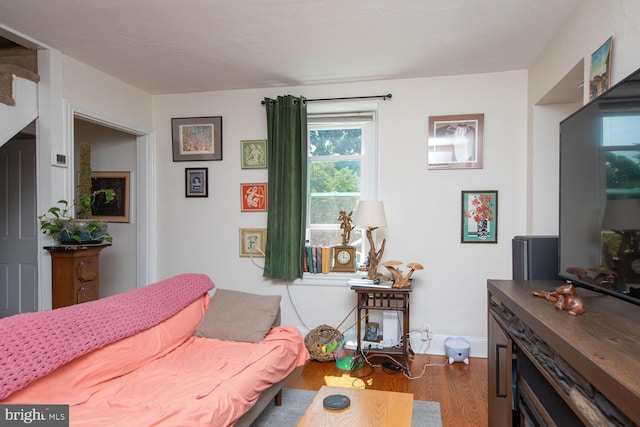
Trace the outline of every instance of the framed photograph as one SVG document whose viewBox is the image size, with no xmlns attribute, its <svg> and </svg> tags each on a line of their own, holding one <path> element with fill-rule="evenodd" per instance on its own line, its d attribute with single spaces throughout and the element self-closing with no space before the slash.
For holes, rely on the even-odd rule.
<svg viewBox="0 0 640 427">
<path fill-rule="evenodd" d="M 171 118 L 172 128 L 173 161 L 193 161 L 222 160 L 222 117 L 218 116 L 214 117 L 184 118 Z"/>
<path fill-rule="evenodd" d="M 246 212 L 256 212 L 267 211 L 267 183 L 241 183 L 241 194 L 242 200 L 241 211 Z"/>
<path fill-rule="evenodd" d="M 483 168 L 483 136 L 484 114 L 468 114 L 464 115 L 429 116 L 428 159 L 428 169 L 460 169 Z"/>
<path fill-rule="evenodd" d="M 488 191 L 462 191 L 462 206 L 461 243 L 497 243 L 498 205 L 498 190 L 490 190 Z"/>
<path fill-rule="evenodd" d="M 185 197 L 208 197 L 208 168 L 185 168 Z"/>
<path fill-rule="evenodd" d="M 240 228 L 240 257 L 248 257 L 261 258 L 265 257 L 266 245 L 266 228 Z"/>
<path fill-rule="evenodd" d="M 113 189 L 115 193 L 115 199 L 106 204 L 102 194 L 98 194 L 92 206 L 92 218 L 104 220 L 111 222 L 127 223 L 130 222 L 130 172 L 91 172 L 91 192 L 103 189 Z"/>
<path fill-rule="evenodd" d="M 241 169 L 263 169 L 267 168 L 267 140 L 243 140 L 241 143 L 241 162 L 242 160 Z"/>
<path fill-rule="evenodd" d="M 612 53 L 612 45 L 613 39 L 611 36 L 607 41 L 594 52 L 591 57 L 590 76 L 589 89 L 590 95 L 589 97 L 591 101 L 596 98 L 610 88 L 611 63 Z"/>
</svg>

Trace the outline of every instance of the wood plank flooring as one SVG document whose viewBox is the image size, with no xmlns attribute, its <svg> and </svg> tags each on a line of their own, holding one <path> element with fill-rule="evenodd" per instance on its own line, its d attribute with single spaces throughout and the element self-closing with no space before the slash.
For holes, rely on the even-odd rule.
<svg viewBox="0 0 640 427">
<path fill-rule="evenodd" d="M 410 366 L 414 379 L 409 379 L 402 373 L 387 373 L 380 365 L 373 368 L 366 364 L 362 369 L 355 370 L 351 375 L 352 378 L 361 377 L 366 389 L 371 389 L 414 393 L 414 400 L 435 401 L 440 403 L 443 427 L 484 427 L 488 426 L 487 385 L 487 358 L 471 358 L 468 366 L 463 363 L 447 364 L 445 356 L 419 354 L 411 357 Z M 339 370 L 333 362 L 319 362 L 311 360 L 304 367 L 298 368 L 298 374 L 287 383 L 286 387 L 290 388 L 317 391 L 328 381 L 345 380 L 344 375 L 349 375 L 349 371 Z M 379 365 L 383 358 L 371 359 L 373 365 Z"/>
</svg>

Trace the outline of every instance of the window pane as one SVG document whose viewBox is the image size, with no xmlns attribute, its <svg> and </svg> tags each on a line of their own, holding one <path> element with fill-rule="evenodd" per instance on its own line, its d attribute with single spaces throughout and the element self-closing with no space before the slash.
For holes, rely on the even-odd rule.
<svg viewBox="0 0 640 427">
<path fill-rule="evenodd" d="M 346 155 L 360 155 L 362 152 L 362 130 L 359 126 L 355 128 L 312 129 L 309 132 L 309 156 Z"/>
<path fill-rule="evenodd" d="M 309 191 L 312 195 L 315 193 L 332 193 L 336 192 L 340 193 L 345 192 L 360 193 L 361 171 L 361 164 L 360 160 L 347 160 L 345 161 L 314 161 L 309 163 Z"/>
<path fill-rule="evenodd" d="M 355 211 L 359 198 L 359 193 L 355 194 L 328 194 L 311 194 L 309 202 L 310 205 L 308 215 L 310 224 L 334 224 L 339 227 L 339 211 L 343 210 L 348 213 Z"/>
<path fill-rule="evenodd" d="M 309 241 L 308 245 L 319 247 L 330 247 L 342 244 L 341 230 L 325 230 L 311 229 L 309 233 Z M 356 228 L 352 231 L 351 236 L 350 245 L 360 248 L 362 241 L 362 231 Z M 358 260 L 361 254 L 357 254 Z"/>
</svg>

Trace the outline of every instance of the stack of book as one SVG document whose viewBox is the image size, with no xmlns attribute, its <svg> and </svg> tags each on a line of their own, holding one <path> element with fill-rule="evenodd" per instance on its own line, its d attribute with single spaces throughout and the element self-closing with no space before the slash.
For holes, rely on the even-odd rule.
<svg viewBox="0 0 640 427">
<path fill-rule="evenodd" d="M 332 259 L 332 247 L 318 247 L 306 246 L 303 269 L 304 272 L 315 273 L 329 273 L 331 269 Z"/>
</svg>

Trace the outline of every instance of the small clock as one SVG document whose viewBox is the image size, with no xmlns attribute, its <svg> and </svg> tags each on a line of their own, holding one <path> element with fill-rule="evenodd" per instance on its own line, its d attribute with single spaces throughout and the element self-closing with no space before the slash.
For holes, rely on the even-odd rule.
<svg viewBox="0 0 640 427">
<path fill-rule="evenodd" d="M 355 263 L 355 249 L 353 246 L 343 245 L 339 246 L 334 246 L 333 249 L 334 257 L 334 261 L 332 269 L 333 272 L 356 272 Z"/>
</svg>

